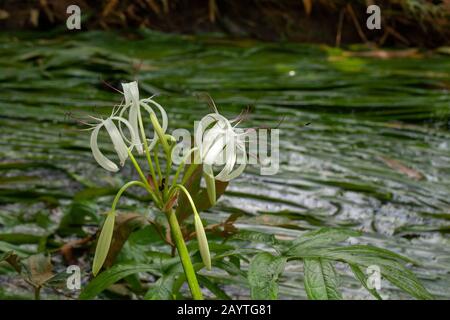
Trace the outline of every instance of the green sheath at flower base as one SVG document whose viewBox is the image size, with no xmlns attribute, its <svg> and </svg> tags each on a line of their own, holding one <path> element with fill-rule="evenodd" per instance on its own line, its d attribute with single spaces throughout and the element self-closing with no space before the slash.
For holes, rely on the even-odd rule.
<svg viewBox="0 0 450 320">
<path fill-rule="evenodd" d="M 213 171 L 211 166 L 204 163 L 203 176 L 206 184 L 206 188 L 209 200 L 213 207 L 216 203 L 216 195 L 215 180 Z"/>
<path fill-rule="evenodd" d="M 94 257 L 92 271 L 94 276 L 97 275 L 106 259 L 110 246 L 112 238 L 114 228 L 115 218 L 115 213 L 116 212 L 112 211 L 108 213 L 98 240 L 95 255 Z"/>
<path fill-rule="evenodd" d="M 208 270 L 211 270 L 211 261 L 209 247 L 204 228 L 201 220 L 199 215 L 198 214 L 194 214 L 194 221 L 197 238 L 199 246 L 199 250 L 202 258 L 202 260 Z"/>
</svg>

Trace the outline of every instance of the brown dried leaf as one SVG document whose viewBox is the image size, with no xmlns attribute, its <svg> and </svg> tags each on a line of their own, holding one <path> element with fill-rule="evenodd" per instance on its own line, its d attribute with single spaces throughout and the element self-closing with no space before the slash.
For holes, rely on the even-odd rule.
<svg viewBox="0 0 450 320">
<path fill-rule="evenodd" d="M 379 159 L 392 169 L 409 177 L 410 178 L 417 180 L 423 180 L 425 177 L 422 173 L 412 168 L 408 167 L 399 161 L 382 156 L 380 156 Z"/>
<path fill-rule="evenodd" d="M 50 256 L 42 254 L 37 254 L 29 257 L 23 262 L 22 267 L 22 273 L 25 279 L 27 279 L 29 283 L 38 288 L 41 287 L 49 280 L 54 276 L 53 272 L 53 268 Z"/>
<path fill-rule="evenodd" d="M 133 231 L 139 229 L 148 224 L 147 219 L 143 216 L 139 214 L 135 213 L 124 213 L 116 216 L 115 223 L 112 241 L 103 267 L 108 267 L 112 266 L 117 256 L 125 243 Z"/>
</svg>

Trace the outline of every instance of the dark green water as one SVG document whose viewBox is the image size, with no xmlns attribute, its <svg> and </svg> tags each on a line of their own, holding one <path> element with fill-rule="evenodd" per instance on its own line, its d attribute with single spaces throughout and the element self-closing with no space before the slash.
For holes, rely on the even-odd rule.
<svg viewBox="0 0 450 320">
<path fill-rule="evenodd" d="M 350 56 L 339 50 L 326 47 L 227 40 L 219 37 L 201 38 L 166 36 L 149 33 L 127 37 L 92 32 L 44 39 L 39 35 L 0 35 L 0 251 L 15 249 L 25 253 L 41 251 L 75 198 L 84 197 L 82 190 L 98 190 L 91 197 L 100 212 L 109 206 L 112 192 L 131 176 L 132 169 L 129 163 L 119 175 L 109 175 L 94 162 L 89 147 L 89 132 L 82 131 L 72 116 L 108 114 L 121 97 L 103 84 L 102 79 L 120 89 L 120 81 L 139 80 L 142 98 L 160 92 L 158 100 L 168 111 L 171 130 L 180 127 L 191 129 L 194 122 L 209 112 L 208 106 L 193 95 L 197 91 L 208 92 L 214 99 L 220 111 L 230 117 L 238 115 L 243 108 L 250 106 L 254 109 L 251 119 L 244 126 L 276 126 L 282 118 L 280 129 L 280 172 L 274 176 L 260 176 L 254 167 L 233 182 L 215 209 L 203 214 L 209 222 L 223 221 L 233 212 L 245 213 L 236 223 L 239 228 L 257 230 L 288 238 L 321 226 L 346 226 L 366 232 L 359 241 L 384 247 L 406 255 L 422 263 L 415 271 L 428 289 L 439 298 L 450 298 L 450 250 L 448 233 L 450 229 L 450 56 L 437 53 L 423 53 L 400 59 L 378 59 Z M 280 295 L 287 298 L 304 298 L 301 265 L 289 264 L 281 281 Z M 357 299 L 369 297 L 342 267 L 344 297 Z M 25 294 L 22 287 L 9 284 L 1 287 L 0 298 Z M 381 293 L 391 298 L 407 298 L 384 282 Z M 146 212 L 145 204 L 129 198 L 125 209 Z M 233 285 L 236 297 L 247 296 L 248 289 Z M 6 283 L 13 276 L 0 270 L 1 283 Z M 96 222 L 84 228 L 96 229 Z M 64 240 L 51 236 L 55 243 Z M 105 143 L 105 151 L 112 148 Z"/>
</svg>

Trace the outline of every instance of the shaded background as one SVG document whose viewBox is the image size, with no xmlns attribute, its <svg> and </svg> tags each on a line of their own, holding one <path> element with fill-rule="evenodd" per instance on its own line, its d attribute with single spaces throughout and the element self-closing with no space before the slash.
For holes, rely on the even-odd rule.
<svg viewBox="0 0 450 320">
<path fill-rule="evenodd" d="M 67 18 L 66 9 L 70 4 L 78 4 L 83 14 L 83 29 L 101 29 L 112 30 L 141 27 L 167 32 L 183 33 L 218 32 L 240 37 L 249 37 L 264 40 L 284 40 L 333 44 L 363 42 L 372 42 L 380 45 L 425 46 L 434 47 L 448 43 L 450 34 L 450 0 L 386 0 L 382 1 L 364 0 L 349 1 L 335 0 L 255 0 L 237 1 L 209 0 L 147 0 L 121 1 L 115 0 L 93 1 L 53 0 L 1 0 L 0 5 L 0 29 L 33 29 L 48 30 L 63 25 Z M 383 30 L 369 30 L 365 27 L 367 18 L 366 9 L 370 4 L 377 4 L 381 9 Z"/>
</svg>

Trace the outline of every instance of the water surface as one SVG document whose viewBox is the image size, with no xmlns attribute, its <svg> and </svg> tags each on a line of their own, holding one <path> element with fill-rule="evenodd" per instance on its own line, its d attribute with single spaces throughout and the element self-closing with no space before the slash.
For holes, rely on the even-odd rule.
<svg viewBox="0 0 450 320">
<path fill-rule="evenodd" d="M 253 111 L 249 120 L 242 126 L 280 126 L 280 172 L 273 176 L 260 176 L 257 168 L 249 168 L 244 175 L 234 181 L 216 207 L 203 215 L 211 222 L 223 221 L 233 212 L 244 213 L 237 223 L 238 228 L 262 231 L 287 239 L 321 226 L 345 226 L 364 231 L 364 236 L 359 241 L 384 247 L 406 255 L 422 263 L 415 271 L 428 289 L 439 298 L 450 298 L 450 250 L 448 234 L 450 227 L 450 137 L 449 126 L 450 104 L 450 56 L 438 53 L 419 52 L 401 58 L 383 59 L 365 57 L 356 50 L 348 52 L 326 47 L 285 43 L 279 44 L 227 39 L 220 37 L 183 37 L 143 32 L 125 36 L 94 32 L 51 37 L 39 34 L 0 35 L 0 251 L 15 249 L 25 253 L 37 252 L 57 227 L 63 214 L 83 189 L 100 190 L 94 198 L 99 212 L 107 208 L 111 200 L 111 190 L 128 180 L 132 170 L 129 163 L 118 176 L 107 173 L 94 162 L 89 147 L 89 133 L 81 130 L 75 119 L 89 114 L 106 116 L 121 99 L 120 95 L 107 87 L 104 81 L 118 88 L 122 82 L 138 79 L 142 97 L 158 93 L 157 101 L 166 107 L 170 120 L 170 130 L 180 127 L 192 130 L 193 122 L 210 111 L 207 104 L 195 97 L 195 92 L 209 92 L 222 113 L 232 118 L 249 106 Z M 281 295 L 285 298 L 304 298 L 301 265 L 289 263 L 281 282 Z M 359 299 L 369 297 L 342 267 L 344 297 Z M 136 199 L 128 199 L 124 209 L 145 212 L 148 206 Z M 391 298 L 408 297 L 384 282 L 381 293 Z M 235 285 L 231 291 L 235 297 L 247 297 L 248 289 Z M 5 285 L 0 296 L 13 297 L 18 289 L 11 285 Z M 104 150 L 112 151 L 105 139 Z M 11 275 L 2 275 L 2 283 Z M 90 227 L 95 230 L 95 220 Z"/>
</svg>

